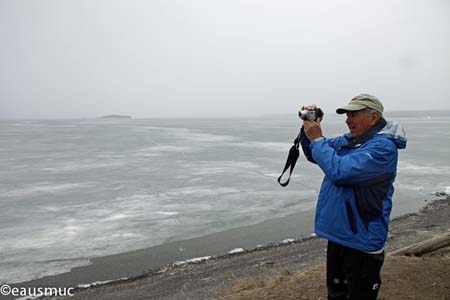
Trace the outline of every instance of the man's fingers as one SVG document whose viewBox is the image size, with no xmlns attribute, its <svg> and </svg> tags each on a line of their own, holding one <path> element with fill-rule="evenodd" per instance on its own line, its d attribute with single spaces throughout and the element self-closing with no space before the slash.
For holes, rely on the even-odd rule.
<svg viewBox="0 0 450 300">
<path fill-rule="evenodd" d="M 314 104 L 312 105 L 302 106 L 300 110 L 313 110 L 317 108 L 318 107 Z"/>
<path fill-rule="evenodd" d="M 310 128 L 312 124 L 312 121 L 306 120 L 304 120 L 303 123 L 305 128 Z"/>
</svg>

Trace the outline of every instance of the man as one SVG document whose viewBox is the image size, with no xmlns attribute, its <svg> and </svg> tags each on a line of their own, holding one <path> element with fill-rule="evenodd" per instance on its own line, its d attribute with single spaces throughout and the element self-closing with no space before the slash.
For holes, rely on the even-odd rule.
<svg viewBox="0 0 450 300">
<path fill-rule="evenodd" d="M 341 136 L 328 139 L 323 136 L 319 120 L 315 121 L 304 121 L 303 134 L 301 138 L 302 147 L 307 159 L 318 165 L 325 174 L 320 191 L 316 209 L 315 230 L 317 235 L 328 240 L 327 253 L 327 277 L 328 299 L 376 299 L 381 282 L 380 272 L 384 259 L 384 247 L 387 237 L 392 204 L 393 186 L 397 168 L 398 150 L 406 147 L 405 132 L 401 126 L 392 122 L 388 122 L 382 117 L 383 105 L 374 95 L 362 94 L 352 99 L 349 104 L 335 111 L 339 114 L 347 113 L 346 123 L 350 132 Z M 305 109 L 312 109 L 316 106 L 309 106 Z"/>
</svg>

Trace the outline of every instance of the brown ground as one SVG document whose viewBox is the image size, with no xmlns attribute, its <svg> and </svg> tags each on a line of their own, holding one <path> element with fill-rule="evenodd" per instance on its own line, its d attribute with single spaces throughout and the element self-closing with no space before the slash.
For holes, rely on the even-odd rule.
<svg viewBox="0 0 450 300">
<path fill-rule="evenodd" d="M 151 272 L 130 280 L 84 289 L 79 289 L 70 300 L 112 300 L 149 300 L 185 300 L 222 299 L 226 300 L 243 299 L 326 299 L 325 274 L 323 265 L 325 261 L 326 241 L 317 237 L 285 245 L 275 245 L 235 255 L 215 258 L 202 263 L 179 266 L 167 266 L 155 272 Z M 450 250 L 446 249 L 422 258 L 388 257 L 382 270 L 383 282 L 380 293 L 380 299 L 388 300 L 419 299 L 442 299 L 450 300 Z M 386 252 L 395 250 L 441 234 L 450 230 L 450 197 L 430 203 L 417 213 L 403 216 L 392 221 Z"/>
<path fill-rule="evenodd" d="M 392 299 L 399 300 L 425 299 L 430 300 L 450 300 L 450 247 L 421 258 L 413 257 L 387 257 L 382 273 L 383 281 L 379 296 L 380 300 Z M 307 300 L 326 299 L 325 268 L 322 264 L 321 266 L 313 267 L 304 272 L 293 274 L 286 273 L 267 280 L 263 280 L 256 278 L 246 280 L 236 283 L 234 287 L 218 300 L 267 300 L 271 299 L 296 300 L 300 299 Z"/>
</svg>

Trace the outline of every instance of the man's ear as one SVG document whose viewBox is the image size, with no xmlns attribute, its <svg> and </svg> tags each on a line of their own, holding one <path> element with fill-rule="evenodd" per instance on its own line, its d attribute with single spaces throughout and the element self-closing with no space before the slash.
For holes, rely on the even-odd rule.
<svg viewBox="0 0 450 300">
<path fill-rule="evenodd" d="M 370 121 L 371 126 L 373 126 L 378 123 L 379 120 L 381 116 L 381 114 L 377 112 L 373 112 L 375 113 L 372 113 L 371 118 L 371 123 Z"/>
</svg>

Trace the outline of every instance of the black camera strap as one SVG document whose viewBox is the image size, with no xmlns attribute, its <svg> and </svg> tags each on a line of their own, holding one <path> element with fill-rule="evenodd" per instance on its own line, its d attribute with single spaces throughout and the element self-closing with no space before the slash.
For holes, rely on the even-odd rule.
<svg viewBox="0 0 450 300">
<path fill-rule="evenodd" d="M 299 154 L 300 134 L 294 141 L 294 145 L 290 148 L 289 152 L 284 169 L 282 173 L 278 178 L 278 182 L 282 187 L 286 187 L 289 183 L 291 175 L 293 171 L 299 156 Z M 289 175 L 288 179 L 283 183 L 281 181 L 282 178 L 285 173 L 290 167 Z"/>
<path fill-rule="evenodd" d="M 294 168 L 299 156 L 299 147 L 300 143 L 306 136 L 304 130 L 303 125 L 297 137 L 294 141 L 294 145 L 290 148 L 286 163 L 284 169 L 282 173 L 278 178 L 278 182 L 282 187 L 286 187 L 289 183 Z M 324 113 L 320 108 L 316 108 L 311 110 L 299 111 L 299 115 L 300 119 L 305 120 L 311 120 L 311 116 L 315 121 L 322 120 Z M 314 162 L 314 161 L 309 150 L 305 150 L 306 147 L 302 145 L 303 151 L 309 161 Z M 290 167 L 289 175 L 288 179 L 283 183 L 281 181 L 282 177 Z"/>
</svg>

